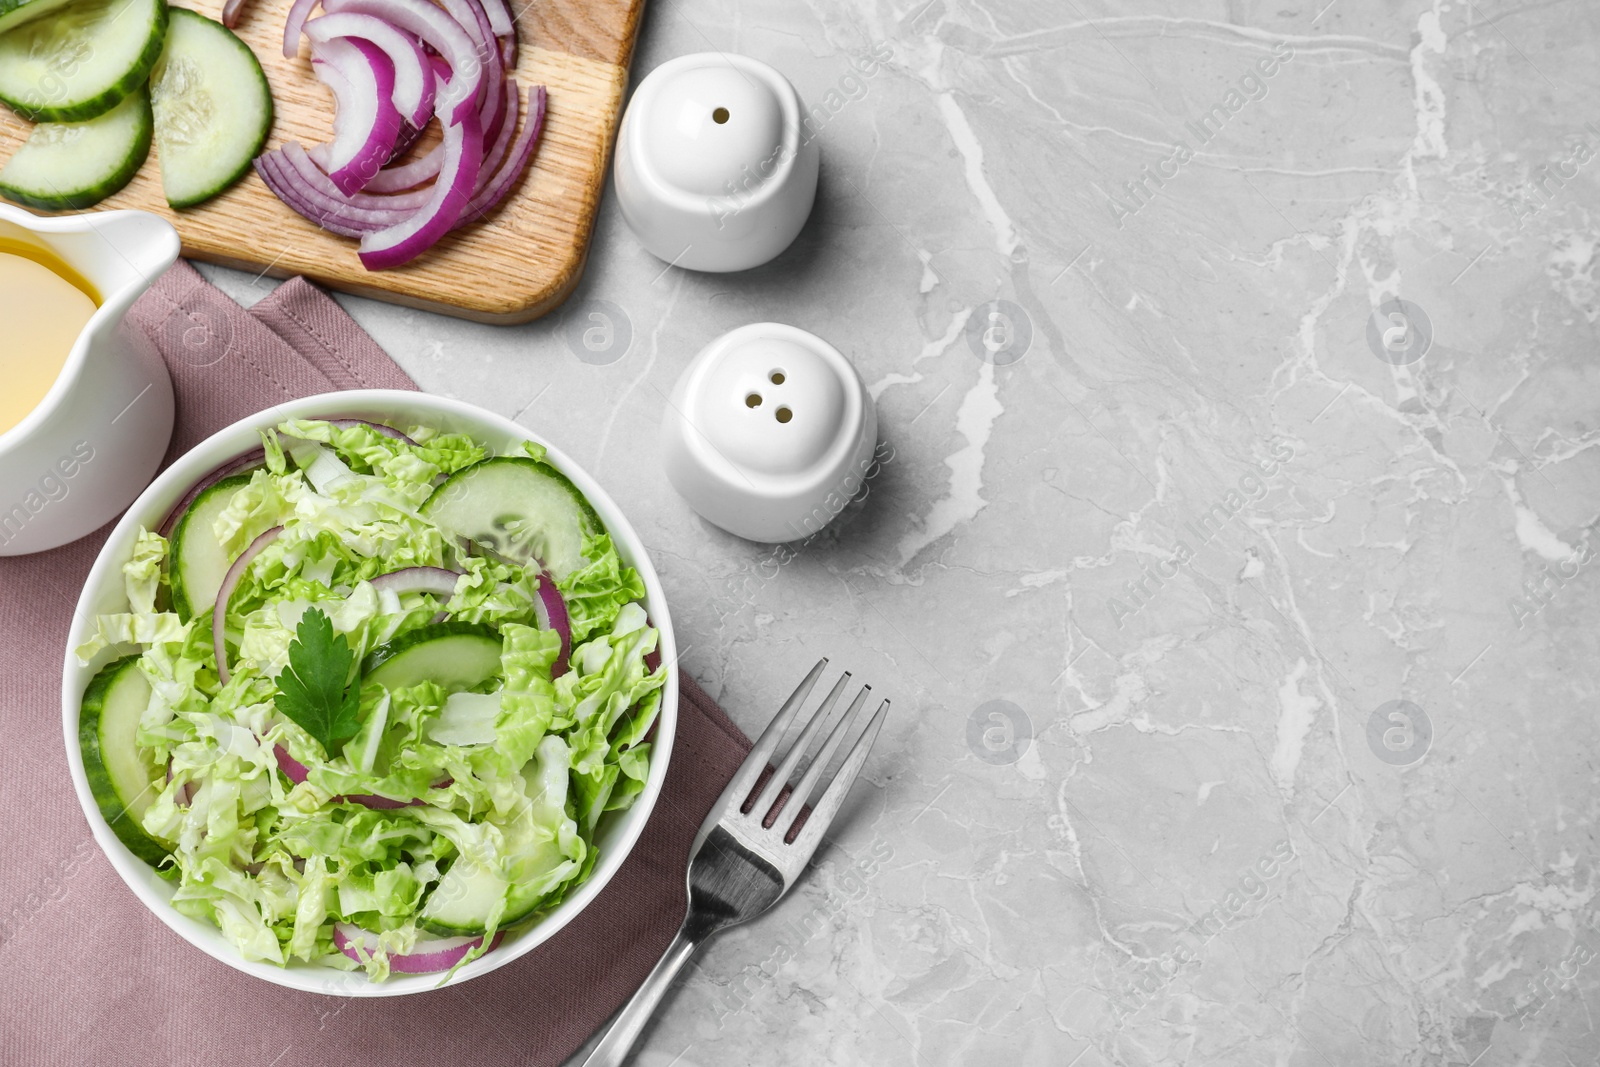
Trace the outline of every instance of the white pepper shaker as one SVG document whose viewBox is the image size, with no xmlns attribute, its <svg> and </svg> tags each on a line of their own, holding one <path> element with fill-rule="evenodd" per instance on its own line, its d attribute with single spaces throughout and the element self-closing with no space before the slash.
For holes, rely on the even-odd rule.
<svg viewBox="0 0 1600 1067">
<path fill-rule="evenodd" d="M 698 354 L 676 383 L 661 429 L 663 460 L 669 480 L 702 517 L 731 533 L 761 543 L 781 543 L 805 538 L 826 526 L 861 489 L 876 447 L 877 417 L 872 398 L 849 359 L 821 338 L 789 325 L 756 322 L 716 338 Z"/>
</svg>

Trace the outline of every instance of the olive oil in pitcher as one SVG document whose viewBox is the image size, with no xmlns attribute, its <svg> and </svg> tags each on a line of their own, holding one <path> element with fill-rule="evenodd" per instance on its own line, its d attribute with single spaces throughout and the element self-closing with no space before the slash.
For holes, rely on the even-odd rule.
<svg viewBox="0 0 1600 1067">
<path fill-rule="evenodd" d="M 97 309 L 100 300 L 92 285 L 48 251 L 26 243 L 0 238 L 0 434 L 15 427 L 43 400 L 61 372 L 78 337 Z"/>
</svg>

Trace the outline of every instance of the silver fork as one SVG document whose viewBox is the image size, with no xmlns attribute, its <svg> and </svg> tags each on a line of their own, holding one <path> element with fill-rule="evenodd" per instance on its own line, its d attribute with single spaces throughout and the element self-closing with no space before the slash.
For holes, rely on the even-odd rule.
<svg viewBox="0 0 1600 1067">
<path fill-rule="evenodd" d="M 777 748 L 829 661 L 820 659 L 769 724 L 704 821 L 691 848 L 688 876 L 689 906 L 685 920 L 670 947 L 630 1001 L 621 1010 L 583 1067 L 620 1067 L 674 979 L 701 944 L 717 932 L 756 917 L 768 910 L 793 886 L 818 847 L 864 763 L 890 706 L 887 699 L 878 707 L 815 806 L 807 814 L 803 808 L 836 750 L 860 716 L 871 687 L 863 686 L 792 790 L 786 787 L 850 679 L 848 671 L 842 675 L 770 777 L 765 774 Z M 790 818 L 781 818 L 792 800 L 794 804 Z"/>
</svg>

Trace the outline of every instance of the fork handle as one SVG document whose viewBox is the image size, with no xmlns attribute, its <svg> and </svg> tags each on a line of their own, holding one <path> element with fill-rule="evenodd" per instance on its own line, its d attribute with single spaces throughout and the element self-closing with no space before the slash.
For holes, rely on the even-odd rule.
<svg viewBox="0 0 1600 1067">
<path fill-rule="evenodd" d="M 711 932 L 691 914 L 687 917 L 663 956 L 630 1000 L 617 1014 L 605 1035 L 585 1062 L 583 1067 L 623 1067 L 631 1049 L 679 972 Z"/>
</svg>

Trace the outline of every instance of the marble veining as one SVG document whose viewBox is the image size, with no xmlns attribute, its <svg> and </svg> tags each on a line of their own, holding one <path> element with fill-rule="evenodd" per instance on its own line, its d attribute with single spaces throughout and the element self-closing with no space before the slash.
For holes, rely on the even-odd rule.
<svg viewBox="0 0 1600 1067">
<path fill-rule="evenodd" d="M 650 5 L 634 78 L 672 56 L 714 48 L 749 53 L 785 71 L 810 105 L 823 156 L 818 207 L 794 247 L 765 268 L 725 277 L 672 269 L 643 252 L 607 201 L 584 284 L 561 314 L 504 330 L 351 299 L 344 303 L 425 389 L 474 401 L 550 436 L 607 484 L 652 547 L 680 628 L 682 664 L 754 732 L 814 657 L 825 653 L 896 702 L 875 756 L 809 879 L 774 913 L 711 944 L 645 1038 L 642 1067 L 759 1065 L 1446 1065 L 1585 1067 L 1600 1061 L 1597 881 L 1595 522 L 1600 519 L 1596 242 L 1600 10 L 1584 3 L 1203 0 L 1179 9 L 1127 0 L 680 0 Z M 705 342 L 760 319 L 788 322 L 826 337 L 856 362 L 881 412 L 881 444 L 866 494 L 811 540 L 779 548 L 742 542 L 702 523 L 667 486 L 656 458 L 657 422 L 674 379 Z M 247 303 L 272 283 L 207 269 Z"/>
</svg>

